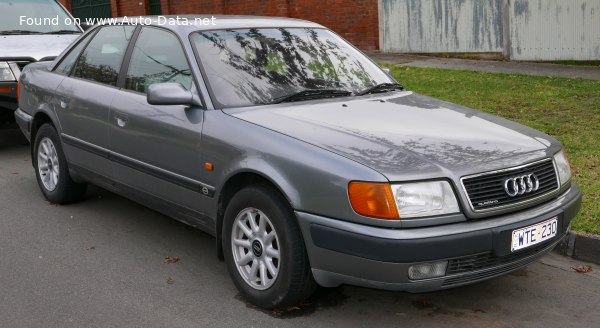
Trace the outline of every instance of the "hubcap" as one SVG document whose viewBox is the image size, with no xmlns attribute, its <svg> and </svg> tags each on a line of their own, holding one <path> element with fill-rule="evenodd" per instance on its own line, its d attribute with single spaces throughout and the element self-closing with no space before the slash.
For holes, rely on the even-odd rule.
<svg viewBox="0 0 600 328">
<path fill-rule="evenodd" d="M 252 250 L 255 257 L 257 257 L 257 258 L 262 256 L 263 250 L 262 244 L 257 240 L 255 240 L 252 245 Z"/>
<path fill-rule="evenodd" d="M 58 183 L 59 173 L 59 163 L 56 149 L 52 141 L 48 138 L 43 138 L 38 148 L 37 160 L 38 172 L 44 188 L 49 191 L 54 191 Z"/>
<path fill-rule="evenodd" d="M 280 264 L 280 252 L 278 238 L 277 234 L 269 218 L 261 211 L 255 208 L 248 208 L 241 211 L 237 216 L 233 224 L 231 240 L 233 255 L 237 268 L 244 281 L 252 287 L 258 290 L 265 290 L 272 286 L 276 280 L 279 272 Z"/>
</svg>

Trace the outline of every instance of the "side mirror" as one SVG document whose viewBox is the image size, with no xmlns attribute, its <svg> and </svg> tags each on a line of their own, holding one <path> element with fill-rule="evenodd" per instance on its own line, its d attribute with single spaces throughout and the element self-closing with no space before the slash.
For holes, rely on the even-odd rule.
<svg viewBox="0 0 600 328">
<path fill-rule="evenodd" d="M 381 68 L 387 75 L 391 76 L 391 71 L 390 69 L 386 67 L 383 67 Z"/>
<path fill-rule="evenodd" d="M 193 97 L 191 91 L 185 89 L 181 84 L 177 83 L 160 83 L 156 84 L 153 84 L 148 87 L 147 96 L 147 100 L 149 104 L 154 105 L 191 105 L 193 102 Z"/>
</svg>

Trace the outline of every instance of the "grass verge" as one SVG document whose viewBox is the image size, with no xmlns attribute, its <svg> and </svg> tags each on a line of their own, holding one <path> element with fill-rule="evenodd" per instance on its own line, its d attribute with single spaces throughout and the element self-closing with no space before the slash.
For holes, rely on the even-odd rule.
<svg viewBox="0 0 600 328">
<path fill-rule="evenodd" d="M 507 74 L 409 67 L 396 67 L 388 65 L 394 77 L 409 90 L 494 114 L 529 126 L 544 132 L 556 138 L 563 144 L 571 164 L 575 183 L 578 184 L 584 194 L 582 209 L 574 221 L 573 229 L 580 232 L 600 234 L 600 81 Z"/>
</svg>

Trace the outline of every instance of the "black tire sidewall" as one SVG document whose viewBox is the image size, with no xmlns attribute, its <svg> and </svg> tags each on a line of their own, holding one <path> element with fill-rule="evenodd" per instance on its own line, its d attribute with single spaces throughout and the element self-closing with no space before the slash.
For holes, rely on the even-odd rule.
<svg viewBox="0 0 600 328">
<path fill-rule="evenodd" d="M 305 256 L 305 247 L 292 211 L 283 197 L 269 187 L 259 185 L 244 188 L 232 198 L 225 212 L 222 241 L 225 259 L 231 278 L 244 297 L 253 303 L 264 308 L 272 308 L 284 305 L 289 297 L 294 271 L 303 269 L 297 267 L 297 256 Z M 231 234 L 234 220 L 240 212 L 248 207 L 253 207 L 259 209 L 268 217 L 277 233 L 280 251 L 280 264 L 278 277 L 272 286 L 265 290 L 256 290 L 246 283 L 238 271 L 237 265 L 233 257 L 231 245 Z"/>
</svg>

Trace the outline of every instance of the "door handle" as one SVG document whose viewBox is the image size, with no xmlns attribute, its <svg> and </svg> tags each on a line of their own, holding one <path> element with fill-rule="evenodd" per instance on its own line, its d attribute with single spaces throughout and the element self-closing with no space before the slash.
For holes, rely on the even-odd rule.
<svg viewBox="0 0 600 328">
<path fill-rule="evenodd" d="M 120 113 L 116 113 L 115 116 L 116 122 L 118 126 L 122 128 L 126 126 L 128 121 L 128 117 L 126 114 Z"/>
<path fill-rule="evenodd" d="M 121 118 L 117 118 L 117 125 L 120 127 L 125 127 L 127 123 L 127 121 Z"/>
<path fill-rule="evenodd" d="M 59 104 L 60 104 L 60 108 L 63 109 L 67 109 L 68 105 L 68 101 L 63 99 L 60 99 Z"/>
</svg>

